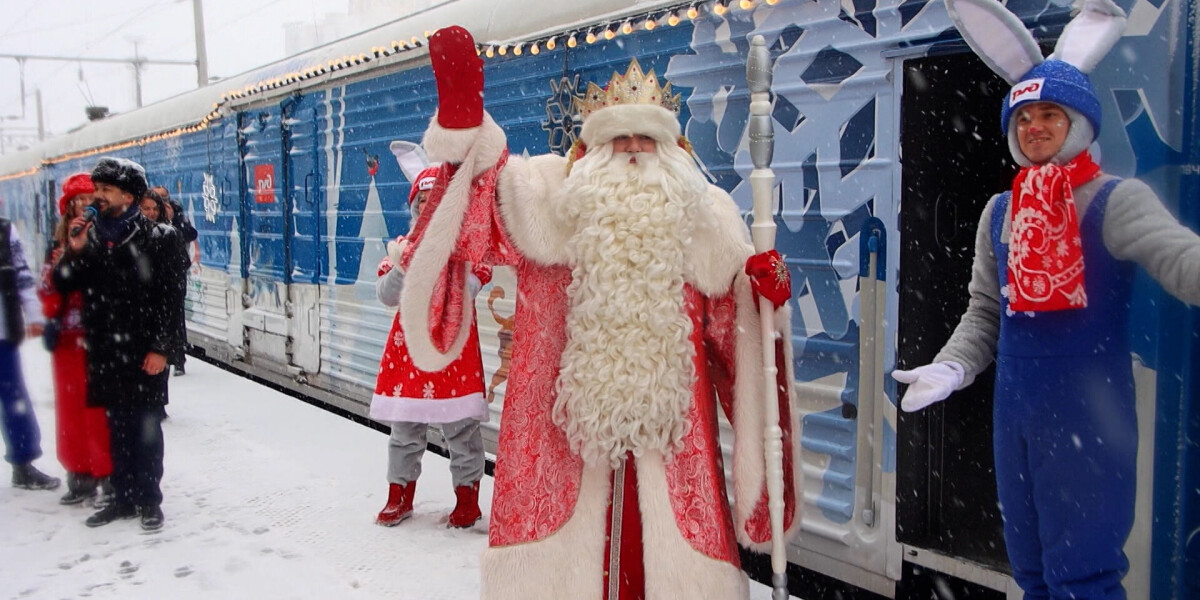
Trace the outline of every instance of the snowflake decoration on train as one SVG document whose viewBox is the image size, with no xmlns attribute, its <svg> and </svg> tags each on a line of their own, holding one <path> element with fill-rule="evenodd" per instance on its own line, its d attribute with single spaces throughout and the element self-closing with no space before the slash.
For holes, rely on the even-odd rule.
<svg viewBox="0 0 1200 600">
<path fill-rule="evenodd" d="M 207 172 L 203 174 L 202 194 L 205 217 L 206 221 L 213 223 L 217 222 L 217 217 L 220 207 L 220 201 L 217 195 L 217 190 L 213 175 Z"/>
<path fill-rule="evenodd" d="M 584 92 L 580 84 L 580 75 L 576 74 L 572 78 L 564 77 L 550 80 L 551 95 L 547 98 L 545 107 L 547 118 L 541 125 L 541 129 L 548 132 L 548 144 L 550 151 L 561 156 L 566 154 L 578 135 L 582 120 L 579 115 L 576 97 Z"/>
</svg>

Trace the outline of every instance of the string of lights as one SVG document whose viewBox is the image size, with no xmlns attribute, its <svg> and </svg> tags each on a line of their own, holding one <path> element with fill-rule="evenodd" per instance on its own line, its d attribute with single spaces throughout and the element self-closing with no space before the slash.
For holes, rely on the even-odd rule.
<svg viewBox="0 0 1200 600">
<path fill-rule="evenodd" d="M 757 5 L 776 5 L 782 0 L 699 0 L 663 9 L 658 9 L 614 20 L 559 32 L 537 38 L 477 44 L 477 53 L 489 59 L 497 57 L 537 55 L 544 51 L 553 51 L 561 47 L 576 48 L 581 43 L 594 44 L 601 40 L 613 40 L 619 35 L 629 35 L 642 31 L 651 31 L 660 26 L 674 27 L 686 21 L 693 21 L 708 13 L 721 18 L 734 9 L 751 12 Z M 46 166 L 94 155 L 152 143 L 205 129 L 228 113 L 230 103 L 298 84 L 317 77 L 328 76 L 382 59 L 422 48 L 433 32 L 425 31 L 422 36 L 413 36 L 407 40 L 392 41 L 389 46 L 373 46 L 370 51 L 329 60 L 324 63 L 224 92 L 208 114 L 194 124 L 135 139 L 43 160 L 42 164 Z M 35 170 L 0 176 L 0 181 L 31 174 Z"/>
</svg>

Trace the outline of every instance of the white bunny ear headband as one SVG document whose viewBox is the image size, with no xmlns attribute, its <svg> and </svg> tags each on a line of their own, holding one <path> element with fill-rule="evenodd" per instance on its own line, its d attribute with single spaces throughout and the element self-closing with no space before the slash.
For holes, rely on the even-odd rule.
<svg viewBox="0 0 1200 600">
<path fill-rule="evenodd" d="M 1126 13 L 1110 0 L 1085 0 L 1080 11 L 1064 29 L 1052 54 L 1044 61 L 1035 39 L 1018 18 L 996 0 L 944 0 L 949 16 L 972 50 L 993 70 L 1013 86 L 1004 101 L 1002 112 L 1002 129 L 1008 134 L 1010 149 L 1017 162 L 1025 166 L 1029 164 L 1019 149 L 1014 131 L 1009 126 L 1015 109 L 1025 103 L 1041 101 L 1055 103 L 1065 108 L 1072 121 L 1071 131 L 1055 162 L 1068 161 L 1087 148 L 1099 133 L 1101 118 L 1100 102 L 1086 74 L 1095 67 L 1119 40 L 1126 25 Z"/>
<path fill-rule="evenodd" d="M 420 145 L 412 142 L 402 141 L 392 141 L 389 147 L 407 180 L 415 184 L 418 176 L 423 170 L 430 166 L 430 162 L 426 153 Z"/>
</svg>

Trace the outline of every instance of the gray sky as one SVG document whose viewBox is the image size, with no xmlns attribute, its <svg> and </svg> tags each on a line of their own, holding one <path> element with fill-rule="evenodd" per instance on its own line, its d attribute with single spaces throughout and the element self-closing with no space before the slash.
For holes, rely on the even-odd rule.
<svg viewBox="0 0 1200 600">
<path fill-rule="evenodd" d="M 195 49 L 192 0 L 0 0 L 0 54 L 108 58 L 133 58 L 136 40 L 139 55 L 147 59 L 195 61 Z M 0 136 L 6 137 L 6 150 L 12 152 L 12 135 L 36 135 L 37 117 L 35 90 L 41 89 L 46 136 L 61 134 L 85 122 L 84 107 L 90 104 L 106 106 L 114 113 L 127 112 L 136 108 L 134 67 L 126 63 L 91 63 L 27 60 L 24 67 L 25 103 L 23 119 L 18 60 L 0 57 Z M 317 21 L 329 13 L 346 13 L 349 0 L 203 0 L 209 76 L 227 77 L 284 58 L 283 22 Z M 147 65 L 142 72 L 142 96 L 144 105 L 196 88 L 196 68 L 189 65 Z"/>
</svg>

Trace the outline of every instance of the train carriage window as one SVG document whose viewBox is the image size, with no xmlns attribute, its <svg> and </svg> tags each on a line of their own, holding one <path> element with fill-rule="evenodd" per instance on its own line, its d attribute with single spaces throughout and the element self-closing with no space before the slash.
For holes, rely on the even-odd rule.
<svg viewBox="0 0 1200 600">
<path fill-rule="evenodd" d="M 898 366 L 909 368 L 930 362 L 949 337 L 967 305 L 977 223 L 989 196 L 1010 186 L 1015 170 L 998 122 L 1000 103 L 1008 87 L 970 52 L 922 58 L 906 62 L 901 117 L 902 194 L 900 216 L 900 244 Z M 900 413 L 898 426 L 897 471 L 897 539 L 902 542 L 1008 571 L 995 485 L 992 445 L 992 398 L 993 374 L 990 368 L 971 386 L 946 401 L 914 414 Z"/>
</svg>

